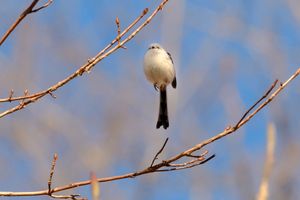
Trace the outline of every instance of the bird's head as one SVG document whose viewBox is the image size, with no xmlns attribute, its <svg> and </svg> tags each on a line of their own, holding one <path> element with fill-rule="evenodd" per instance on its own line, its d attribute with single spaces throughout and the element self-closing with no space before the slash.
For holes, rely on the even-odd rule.
<svg viewBox="0 0 300 200">
<path fill-rule="evenodd" d="M 156 43 L 152 43 L 152 45 L 151 43 L 148 49 L 150 50 L 151 49 L 162 49 L 162 46 L 160 44 Z"/>
</svg>

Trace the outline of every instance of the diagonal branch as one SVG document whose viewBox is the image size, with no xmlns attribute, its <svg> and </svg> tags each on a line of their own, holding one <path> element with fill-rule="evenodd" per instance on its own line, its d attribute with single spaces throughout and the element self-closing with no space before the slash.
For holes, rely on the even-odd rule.
<svg viewBox="0 0 300 200">
<path fill-rule="evenodd" d="M 47 7 L 51 4 L 53 0 L 47 0 L 49 1 L 42 6 L 36 9 L 33 8 L 37 5 L 36 4 L 41 0 L 33 0 L 31 4 L 22 12 L 18 18 L 11 26 L 3 36 L 0 40 L 0 47 L 8 37 L 15 29 L 26 16 L 32 13 L 37 12 L 42 9 L 46 8 Z"/>
<path fill-rule="evenodd" d="M 283 83 L 262 103 L 252 112 L 248 116 L 235 126 L 226 128 L 225 130 L 214 136 L 197 144 L 191 148 L 184 151 L 168 159 L 139 171 L 131 173 L 115 176 L 100 178 L 97 179 L 98 182 L 108 182 L 123 179 L 132 178 L 146 174 L 158 172 L 173 171 L 185 169 L 197 166 L 205 163 L 215 157 L 214 154 L 205 159 L 201 158 L 201 155 L 204 156 L 208 153 L 206 151 L 199 156 L 199 161 L 195 160 L 180 164 L 171 164 L 175 161 L 177 161 L 184 157 L 189 157 L 195 152 L 201 149 L 205 146 L 230 134 L 236 131 L 241 127 L 252 119 L 259 111 L 265 107 L 293 80 L 300 74 L 300 67 L 290 78 Z M 30 192 L 0 192 L 0 196 L 35 196 L 48 195 L 48 189 Z M 74 188 L 91 184 L 91 179 L 86 181 L 76 182 L 66 185 L 58 187 L 51 189 L 52 193 L 56 193 Z M 269 93 L 269 89 L 263 96 Z M 245 114 L 241 117 L 244 118 Z M 193 158 L 196 156 L 192 156 Z"/>
<path fill-rule="evenodd" d="M 131 28 L 147 14 L 148 10 L 147 8 L 143 10 L 142 14 L 119 35 L 108 45 L 95 56 L 96 57 L 91 58 L 75 72 L 64 79 L 45 90 L 32 95 L 24 96 L 15 98 L 11 97 L 4 99 L 0 100 L 0 102 L 10 102 L 16 100 L 25 100 L 22 105 L 18 105 L 1 113 L 0 114 L 0 118 L 24 108 L 28 105 L 32 103 L 37 101 L 48 94 L 52 93 L 61 87 L 68 83 L 75 78 L 80 76 L 87 72 L 90 72 L 93 67 L 99 62 L 113 53 L 120 48 L 121 48 L 145 27 L 169 0 L 163 0 L 160 4 L 144 22 L 138 27 L 127 37 L 123 40 L 119 42 L 118 39 L 128 32 L 129 32 Z M 113 47 L 113 46 L 117 41 L 117 45 Z"/>
<path fill-rule="evenodd" d="M 298 68 L 296 72 L 287 80 L 282 84 L 279 87 L 276 91 L 272 93 L 268 99 L 267 99 L 256 109 L 246 118 L 240 122 L 237 126 L 232 127 L 230 126 L 223 131 L 218 134 L 217 135 L 206 140 L 183 152 L 169 159 L 168 162 L 172 162 L 181 158 L 185 155 L 189 155 L 194 152 L 213 142 L 222 138 L 236 131 L 237 130 L 250 120 L 262 109 L 272 101 L 286 86 L 300 74 L 300 68 Z"/>
<path fill-rule="evenodd" d="M 150 165 L 150 167 L 152 167 L 155 161 L 156 160 L 157 160 L 159 155 L 163 150 L 165 147 L 167 143 L 169 138 L 166 138 L 166 139 L 163 145 L 159 151 L 157 152 Z"/>
<path fill-rule="evenodd" d="M 267 97 L 275 87 L 278 82 L 277 78 L 274 82 L 264 95 L 254 104 L 252 104 L 254 105 L 250 107 L 245 113 L 235 126 L 236 127 L 240 126 L 239 125 L 246 117 L 250 112 L 251 111 L 263 100 L 266 98 L 267 98 Z"/>
<path fill-rule="evenodd" d="M 114 45 L 118 40 L 118 38 L 122 37 L 123 36 L 132 29 L 132 27 L 138 23 L 148 12 L 149 11 L 148 8 L 145 8 L 140 16 L 135 19 L 121 34 L 112 41 L 103 49 L 94 57 L 98 57 L 101 55 Z M 50 95 L 51 93 L 49 89 L 51 88 L 48 89 L 31 95 L 25 96 L 13 97 L 13 92 L 10 92 L 9 97 L 7 98 L 0 99 L 0 103 L 7 102 L 18 101 L 20 100 L 34 98 L 43 95 L 45 92 L 47 95 L 47 91 Z M 13 91 L 12 89 L 11 91 Z"/>
</svg>

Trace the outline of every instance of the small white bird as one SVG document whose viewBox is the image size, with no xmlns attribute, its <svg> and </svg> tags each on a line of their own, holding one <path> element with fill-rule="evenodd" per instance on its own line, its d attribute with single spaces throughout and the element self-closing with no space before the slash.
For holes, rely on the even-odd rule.
<svg viewBox="0 0 300 200">
<path fill-rule="evenodd" d="M 154 86 L 155 90 L 160 89 L 160 100 L 159 113 L 158 120 L 156 126 L 157 130 L 162 125 L 166 130 L 169 126 L 168 114 L 167 101 L 167 86 L 171 83 L 173 88 L 176 88 L 177 83 L 176 80 L 176 75 L 171 54 L 166 51 L 159 44 L 155 43 L 150 45 L 144 57 L 144 70 L 146 77 Z"/>
</svg>

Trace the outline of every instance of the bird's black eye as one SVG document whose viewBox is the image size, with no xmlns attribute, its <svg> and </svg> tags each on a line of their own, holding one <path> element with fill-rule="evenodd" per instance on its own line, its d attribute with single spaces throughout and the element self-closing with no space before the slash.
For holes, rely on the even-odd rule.
<svg viewBox="0 0 300 200">
<path fill-rule="evenodd" d="M 159 46 L 150 46 L 149 49 L 159 49 Z"/>
</svg>

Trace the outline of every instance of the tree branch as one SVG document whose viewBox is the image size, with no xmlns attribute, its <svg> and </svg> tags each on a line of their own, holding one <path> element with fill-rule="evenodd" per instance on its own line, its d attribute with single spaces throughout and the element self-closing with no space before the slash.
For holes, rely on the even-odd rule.
<svg viewBox="0 0 300 200">
<path fill-rule="evenodd" d="M 8 102 L 20 100 L 25 100 L 22 105 L 18 105 L 1 113 L 0 114 L 0 118 L 24 108 L 28 105 L 40 99 L 46 95 L 51 94 L 58 89 L 68 83 L 75 78 L 80 76 L 87 72 L 90 72 L 93 67 L 102 60 L 110 55 L 120 48 L 124 47 L 124 45 L 129 41 L 146 26 L 161 9 L 169 0 L 163 0 L 159 5 L 145 21 L 138 27 L 127 37 L 123 40 L 118 42 L 121 37 L 131 30 L 134 25 L 139 21 L 148 13 L 148 8 L 144 9 L 141 15 L 134 21 L 120 34 L 118 34 L 116 38 L 96 55 L 92 58 L 88 59 L 88 61 L 72 74 L 47 89 L 32 95 L 26 95 L 19 97 L 14 97 L 10 96 L 4 99 L 0 99 L 0 102 Z M 116 42 L 118 44 L 113 47 Z"/>
<path fill-rule="evenodd" d="M 3 36 L 0 41 L 0 47 L 8 37 L 15 29 L 26 16 L 32 13 L 37 12 L 42 9 L 46 8 L 47 7 L 51 4 L 53 0 L 47 0 L 49 1 L 42 6 L 36 9 L 33 8 L 37 5 L 36 4 L 41 0 L 33 0 L 31 4 L 22 12 L 18 18 L 11 26 Z"/>
<path fill-rule="evenodd" d="M 155 161 L 156 160 L 157 160 L 159 155 L 163 150 L 165 147 L 167 143 L 169 138 L 166 138 L 166 139 L 163 145 L 159 151 L 157 153 L 153 159 L 150 165 L 150 167 L 152 167 Z"/>
<path fill-rule="evenodd" d="M 239 125 L 245 118 L 250 112 L 252 110 L 263 100 L 266 98 L 267 98 L 267 97 L 274 88 L 278 82 L 277 78 L 274 82 L 264 95 L 254 104 L 252 104 L 254 105 L 250 107 L 245 113 L 235 126 L 236 127 L 240 126 Z"/>
<path fill-rule="evenodd" d="M 293 80 L 300 74 L 300 67 L 290 78 L 283 83 L 261 104 L 247 117 L 245 118 L 245 114 L 241 117 L 246 119 L 240 120 L 240 122 L 236 126 L 225 128 L 225 130 L 214 136 L 197 144 L 191 148 L 184 151 L 166 160 L 164 160 L 157 164 L 151 166 L 139 171 L 121 175 L 102 178 L 98 178 L 96 182 L 108 182 L 123 179 L 132 178 L 143 175 L 156 172 L 160 172 L 173 171 L 185 169 L 197 166 L 205 163 L 215 157 L 214 154 L 205 159 L 205 155 L 207 155 L 207 151 L 203 152 L 198 158 L 191 154 L 201 149 L 205 146 L 230 134 L 236 131 L 241 127 L 248 122 L 263 108 L 267 105 Z M 0 192 L 0 196 L 31 196 L 48 195 L 48 189 L 45 190 L 29 192 Z M 51 189 L 52 193 L 55 193 L 68 190 L 74 188 L 91 184 L 91 179 L 86 181 L 76 182 L 66 185 L 58 187 Z M 197 158 L 190 161 L 184 163 L 178 164 L 172 163 L 179 160 L 184 157 L 188 157 Z M 266 98 L 270 92 L 270 88 L 262 97 Z M 245 113 L 253 109 L 252 106 Z M 274 88 L 272 83 L 271 89 Z M 256 102 L 254 105 L 258 104 Z"/>
<path fill-rule="evenodd" d="M 51 196 L 52 194 L 52 181 L 55 167 L 56 163 L 56 162 L 58 158 L 57 154 L 55 153 L 53 157 L 52 165 L 51 166 L 49 178 L 48 183 L 48 195 Z"/>
</svg>

